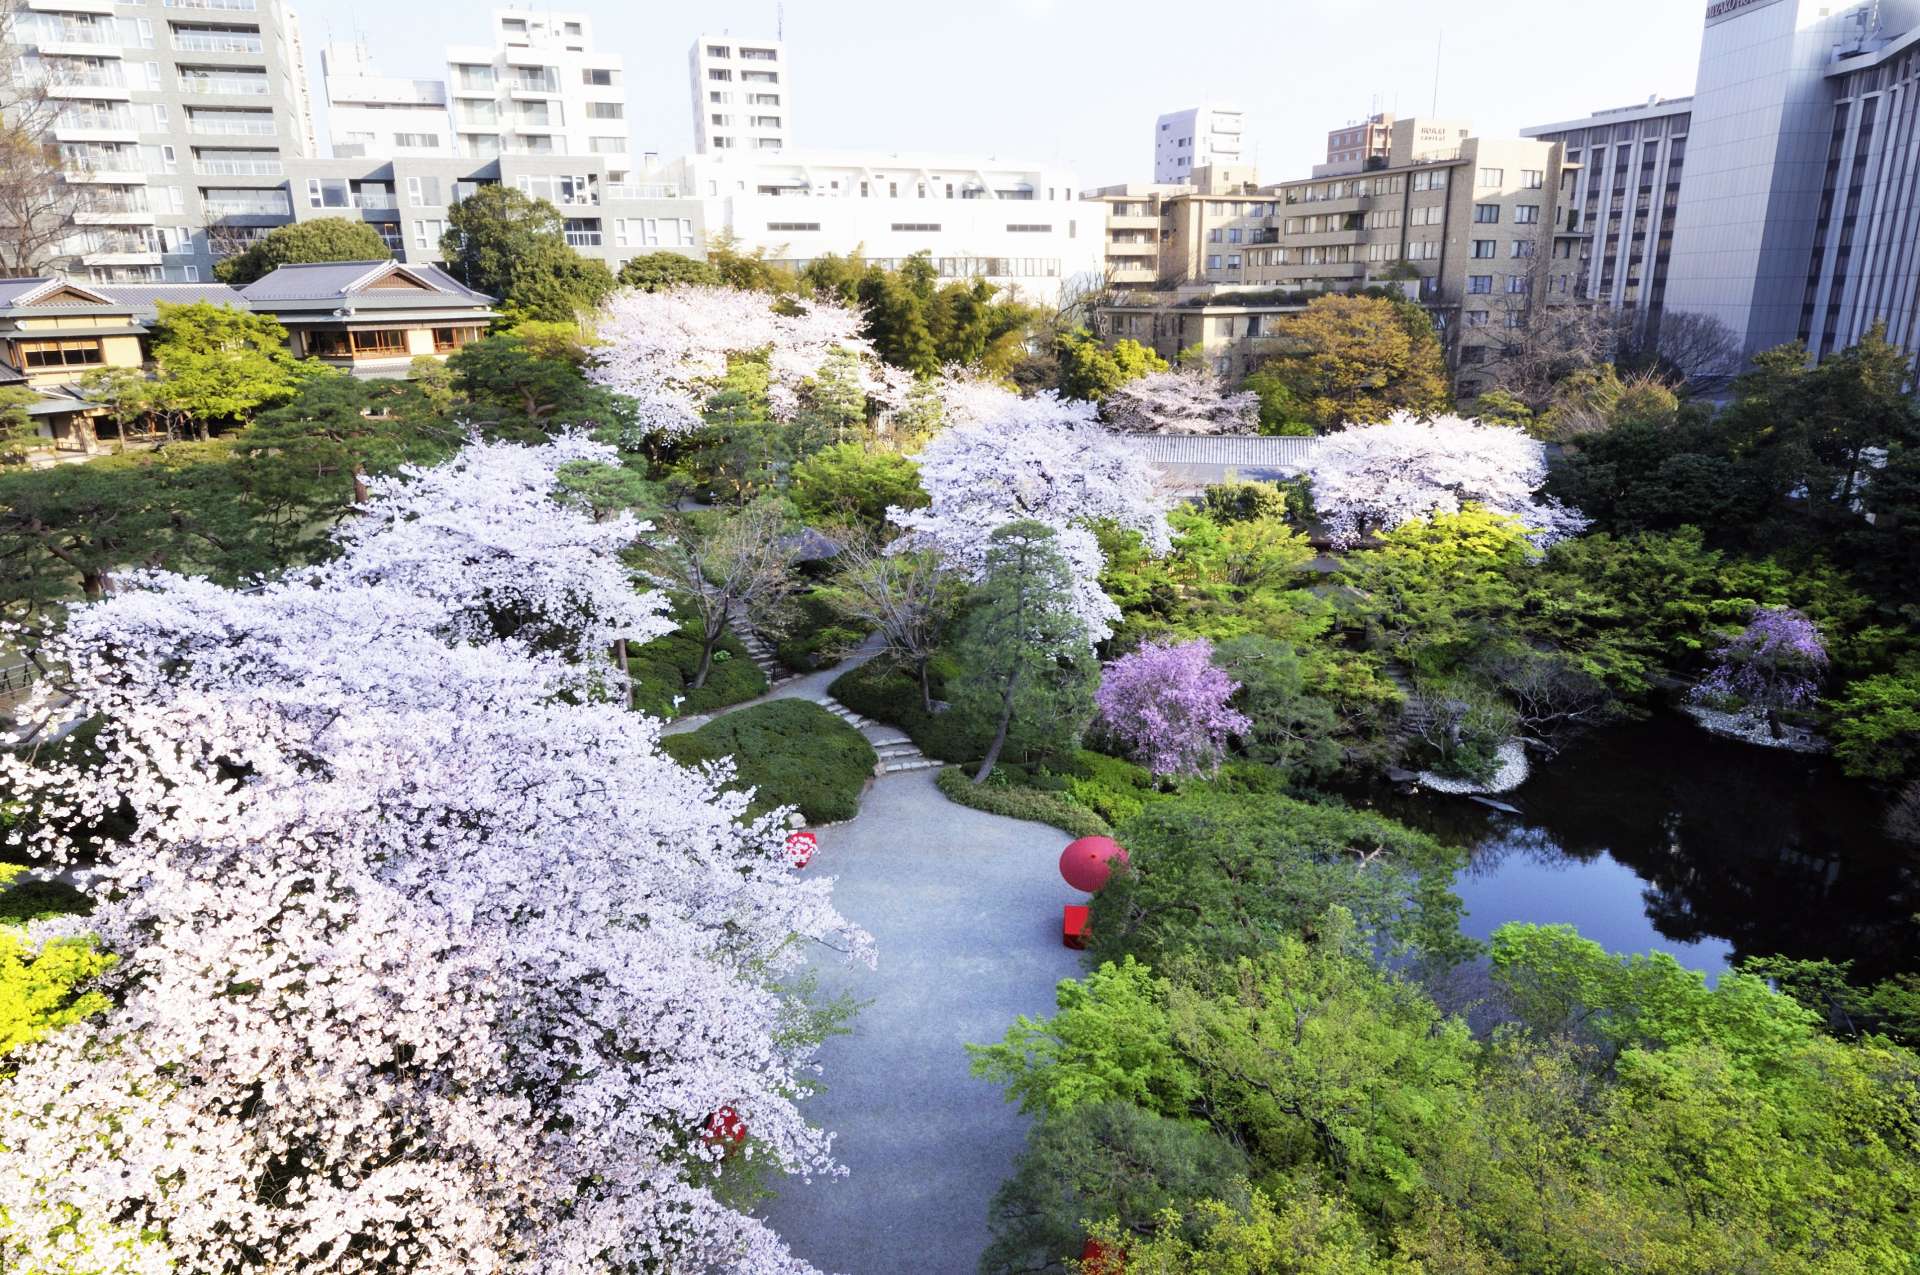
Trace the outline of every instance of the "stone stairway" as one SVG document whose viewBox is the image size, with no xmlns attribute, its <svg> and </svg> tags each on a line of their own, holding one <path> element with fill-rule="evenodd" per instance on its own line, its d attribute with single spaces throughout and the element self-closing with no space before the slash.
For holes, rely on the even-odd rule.
<svg viewBox="0 0 1920 1275">
<path fill-rule="evenodd" d="M 1431 725 L 1431 714 L 1424 701 L 1419 698 L 1412 677 L 1399 665 L 1388 663 L 1382 673 L 1404 696 L 1404 705 L 1397 726 L 1396 734 L 1403 746 L 1421 737 L 1423 732 Z"/>
<path fill-rule="evenodd" d="M 870 741 L 879 757 L 882 771 L 885 775 L 935 769 L 945 764 L 923 754 L 908 736 L 895 727 L 869 719 L 847 707 L 831 696 L 817 696 L 810 699 L 856 728 Z"/>
<path fill-rule="evenodd" d="M 784 668 L 779 662 L 773 650 L 759 634 L 748 624 L 744 615 L 736 611 L 731 616 L 729 629 L 745 648 L 753 662 L 767 676 L 770 691 L 795 680 L 799 676 Z"/>
</svg>

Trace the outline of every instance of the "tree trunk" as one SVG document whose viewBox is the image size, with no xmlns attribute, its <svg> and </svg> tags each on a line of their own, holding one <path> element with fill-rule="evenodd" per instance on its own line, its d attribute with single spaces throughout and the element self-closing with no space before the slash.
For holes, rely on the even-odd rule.
<svg viewBox="0 0 1920 1275">
<path fill-rule="evenodd" d="M 709 620 L 705 626 L 701 658 L 694 678 L 689 689 L 704 688 L 712 666 L 714 653 L 727 628 L 727 621 L 724 611 L 717 620 Z"/>
<path fill-rule="evenodd" d="M 353 469 L 352 476 L 353 498 L 355 505 L 364 505 L 368 502 L 369 496 L 364 466 L 356 463 Z"/>
<path fill-rule="evenodd" d="M 1767 711 L 1766 718 L 1771 738 L 1777 741 L 1785 737 L 1778 709 L 1770 706 Z"/>
<path fill-rule="evenodd" d="M 983 785 L 991 774 L 1007 739 L 1009 733 L 1018 673 L 1017 669 L 1008 676 L 1003 695 L 1002 707 L 995 737 L 972 782 L 974 786 Z"/>
<path fill-rule="evenodd" d="M 633 689 L 627 642 L 626 638 L 618 638 L 613 644 L 613 655 L 619 669 L 624 687 L 627 706 L 631 708 Z"/>
<path fill-rule="evenodd" d="M 923 699 L 923 706 L 926 712 L 930 714 L 934 713 L 934 706 L 930 688 L 929 657 L 922 657 L 917 663 L 917 676 Z"/>
</svg>

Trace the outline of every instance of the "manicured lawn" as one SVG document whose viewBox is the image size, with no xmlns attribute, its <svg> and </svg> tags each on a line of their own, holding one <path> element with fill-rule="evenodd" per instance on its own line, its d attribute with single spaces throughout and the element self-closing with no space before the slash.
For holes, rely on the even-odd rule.
<svg viewBox="0 0 1920 1275">
<path fill-rule="evenodd" d="M 754 814 L 784 806 L 795 806 L 810 823 L 842 822 L 858 814 L 860 796 L 874 772 L 878 756 L 863 735 L 843 720 L 812 702 L 796 699 L 781 699 L 726 715 L 694 731 L 662 738 L 662 749 L 685 766 L 732 756 L 738 767 L 738 780 L 730 787 L 755 789 Z"/>
</svg>

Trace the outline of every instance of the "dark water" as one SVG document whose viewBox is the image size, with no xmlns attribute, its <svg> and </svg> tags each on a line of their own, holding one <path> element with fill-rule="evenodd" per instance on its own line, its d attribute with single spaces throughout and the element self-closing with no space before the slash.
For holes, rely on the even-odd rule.
<svg viewBox="0 0 1920 1275">
<path fill-rule="evenodd" d="M 1536 770 L 1525 786 L 1498 798 L 1521 809 L 1521 816 L 1498 813 L 1463 798 L 1376 792 L 1359 799 L 1473 852 L 1455 887 L 1469 910 L 1464 929 L 1481 939 L 1507 920 L 1571 924 L 1612 951 L 1664 950 L 1691 967 L 1715 974 L 1743 957 L 1774 954 L 1857 962 L 1856 978 L 1920 969 L 1920 853 L 1888 840 L 1881 828 L 1885 797 L 1871 787 L 1844 779 L 1830 761 L 1719 739 L 1678 715 L 1599 731 Z"/>
</svg>

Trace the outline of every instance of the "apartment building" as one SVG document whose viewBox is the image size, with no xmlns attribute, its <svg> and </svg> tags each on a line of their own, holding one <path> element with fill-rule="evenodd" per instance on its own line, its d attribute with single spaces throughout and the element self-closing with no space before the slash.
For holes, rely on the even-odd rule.
<svg viewBox="0 0 1920 1275">
<path fill-rule="evenodd" d="M 1163 282 L 1163 260 L 1172 261 L 1163 251 L 1170 234 L 1174 202 L 1194 193 L 1195 186 L 1185 183 L 1136 183 L 1099 188 L 1086 194 L 1086 199 L 1105 204 L 1105 281 L 1110 288 L 1151 288 Z M 1215 169 L 1204 169 L 1196 176 L 1209 181 Z"/>
<path fill-rule="evenodd" d="M 1161 115 L 1156 122 L 1154 179 L 1156 183 L 1190 182 L 1195 171 L 1203 168 L 1241 165 L 1246 159 L 1244 141 L 1244 114 L 1239 108 L 1215 104 L 1196 107 Z"/>
<path fill-rule="evenodd" d="M 294 222 L 336 217 L 363 221 L 375 229 L 400 261 L 421 266 L 443 261 L 439 242 L 447 227 L 450 207 L 485 185 L 504 184 L 554 204 L 562 212 L 567 242 L 585 256 L 603 261 L 615 272 L 629 259 L 659 250 L 704 257 L 703 205 L 674 184 L 634 182 L 624 156 L 561 156 L 506 154 L 489 159 L 422 156 L 301 161 L 290 168 L 288 188 Z"/>
<path fill-rule="evenodd" d="M 287 220 L 285 165 L 313 151 L 311 107 L 297 24 L 282 0 L 37 0 L 14 16 L 13 33 L 25 76 L 40 78 L 61 106 L 50 127 L 72 186 L 80 187 L 74 232 L 54 266 L 93 282 L 187 280 L 209 277 L 220 237 Z"/>
<path fill-rule="evenodd" d="M 929 253 L 943 281 L 983 279 L 1032 301 L 1051 304 L 1101 285 L 1107 207 L 1079 198 L 1072 173 L 1042 165 L 1007 162 L 991 157 L 862 152 L 796 152 L 779 155 L 723 151 L 689 160 L 687 188 L 703 202 L 708 235 L 731 234 L 742 247 L 796 267 L 822 256 L 858 254 L 890 266 L 918 253 Z"/>
<path fill-rule="evenodd" d="M 619 164 L 632 150 L 623 58 L 593 50 L 591 17 L 584 13 L 497 9 L 492 14 L 493 46 L 451 46 L 447 51 L 449 97 L 457 155 L 482 160 L 502 156 L 604 156 Z"/>
<path fill-rule="evenodd" d="M 785 46 L 781 40 L 739 40 L 727 35 L 702 35 L 690 46 L 689 59 L 696 153 L 784 152 L 793 148 L 791 81 Z"/>
<path fill-rule="evenodd" d="M 419 80 L 376 75 L 367 45 L 358 43 L 329 44 L 322 52 L 323 90 L 328 104 L 330 153 L 337 158 L 406 155 L 454 155 L 453 129 L 446 84 L 439 80 Z"/>
</svg>

